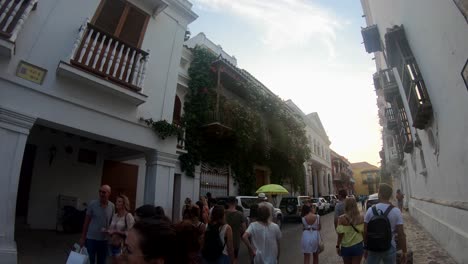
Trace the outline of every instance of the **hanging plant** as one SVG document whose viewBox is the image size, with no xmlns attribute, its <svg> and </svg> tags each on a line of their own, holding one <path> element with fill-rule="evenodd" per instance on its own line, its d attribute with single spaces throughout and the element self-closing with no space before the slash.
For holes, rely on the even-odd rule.
<svg viewBox="0 0 468 264">
<path fill-rule="evenodd" d="M 170 123 L 165 120 L 154 121 L 150 118 L 151 119 L 141 119 L 156 132 L 160 138 L 164 140 L 165 139 L 172 136 L 179 135 L 181 132 L 181 127 Z"/>
<path fill-rule="evenodd" d="M 189 176 L 194 176 L 195 167 L 203 161 L 213 164 L 230 165 L 233 172 L 233 176 L 239 187 L 240 194 L 251 195 L 254 191 L 255 186 L 254 165 L 264 165 L 271 169 L 270 182 L 277 183 L 290 182 L 294 188 L 304 189 L 304 162 L 311 157 L 305 132 L 305 124 L 293 115 L 285 106 L 284 102 L 276 96 L 267 92 L 255 82 L 241 82 L 237 79 L 236 92 L 242 96 L 242 102 L 220 96 L 219 107 L 223 114 L 229 117 L 229 123 L 232 129 L 232 134 L 228 140 L 218 140 L 204 136 L 202 128 L 207 111 L 214 111 L 216 102 L 215 77 L 211 64 L 217 59 L 210 51 L 196 46 L 192 51 L 193 57 L 189 70 L 189 92 L 185 98 L 183 124 L 186 130 L 185 144 L 187 152 L 179 156 L 182 170 Z"/>
</svg>

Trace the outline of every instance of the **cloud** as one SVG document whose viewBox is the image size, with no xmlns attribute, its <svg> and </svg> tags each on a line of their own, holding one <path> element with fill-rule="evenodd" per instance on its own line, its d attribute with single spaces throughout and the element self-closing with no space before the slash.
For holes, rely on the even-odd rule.
<svg viewBox="0 0 468 264">
<path fill-rule="evenodd" d="M 298 47 L 311 46 L 311 44 L 319 43 L 327 48 L 330 57 L 334 57 L 336 53 L 335 49 L 336 33 L 343 26 L 332 12 L 313 3 L 302 0 L 199 0 L 192 0 L 197 8 L 214 12 L 219 12 L 228 13 L 233 15 L 257 28 L 261 35 L 261 41 L 268 47 L 274 50 L 278 50 Z"/>
</svg>

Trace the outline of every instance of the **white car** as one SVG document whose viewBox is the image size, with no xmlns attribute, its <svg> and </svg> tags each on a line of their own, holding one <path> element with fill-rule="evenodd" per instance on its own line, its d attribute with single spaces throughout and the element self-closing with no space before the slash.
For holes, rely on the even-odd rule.
<svg viewBox="0 0 468 264">
<path fill-rule="evenodd" d="M 324 208 L 323 208 L 325 213 L 329 212 L 330 211 L 330 207 L 331 207 L 329 202 L 324 198 L 323 197 L 319 197 L 319 200 L 322 205 L 323 203 Z"/>
</svg>

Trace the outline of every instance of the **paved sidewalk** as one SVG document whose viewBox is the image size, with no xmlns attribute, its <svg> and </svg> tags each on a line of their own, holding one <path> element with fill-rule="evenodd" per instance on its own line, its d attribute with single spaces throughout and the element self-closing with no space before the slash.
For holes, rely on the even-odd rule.
<svg viewBox="0 0 468 264">
<path fill-rule="evenodd" d="M 413 264 L 458 264 L 448 254 L 434 239 L 430 234 L 405 211 L 403 214 L 404 224 L 407 241 L 408 249 L 413 251 Z"/>
</svg>

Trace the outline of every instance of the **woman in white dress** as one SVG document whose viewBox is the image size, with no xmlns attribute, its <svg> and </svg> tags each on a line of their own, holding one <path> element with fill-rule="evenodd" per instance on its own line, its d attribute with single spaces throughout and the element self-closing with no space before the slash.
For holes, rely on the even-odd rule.
<svg viewBox="0 0 468 264">
<path fill-rule="evenodd" d="M 316 209 L 315 206 L 309 207 L 311 206 L 304 205 L 302 209 L 302 214 L 303 232 L 301 241 L 302 251 L 304 255 L 304 264 L 310 264 L 310 259 L 311 253 L 313 256 L 313 264 L 318 264 L 319 247 L 320 235 L 319 230 L 321 229 L 320 220 L 320 216 L 315 213 Z"/>
</svg>

